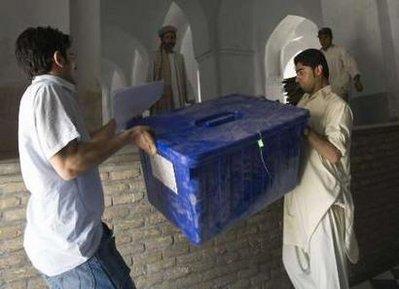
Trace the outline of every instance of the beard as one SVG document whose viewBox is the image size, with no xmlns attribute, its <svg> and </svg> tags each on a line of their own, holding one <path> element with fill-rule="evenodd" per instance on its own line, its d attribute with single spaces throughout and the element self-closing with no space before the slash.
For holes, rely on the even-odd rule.
<svg viewBox="0 0 399 289">
<path fill-rule="evenodd" d="M 298 84 L 302 90 L 306 93 L 310 93 L 309 94 L 313 92 L 314 88 L 314 86 L 310 85 L 311 84 L 305 85 L 298 83 Z"/>
<path fill-rule="evenodd" d="M 174 43 L 165 43 L 164 42 L 163 47 L 165 50 L 170 50 L 168 51 L 174 50 L 172 49 L 176 46 L 175 45 Z"/>
</svg>

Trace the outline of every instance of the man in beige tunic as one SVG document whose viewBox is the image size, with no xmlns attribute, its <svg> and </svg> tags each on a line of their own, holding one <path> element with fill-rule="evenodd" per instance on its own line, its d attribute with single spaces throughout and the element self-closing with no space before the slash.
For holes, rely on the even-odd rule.
<svg viewBox="0 0 399 289">
<path fill-rule="evenodd" d="M 165 84 L 164 93 L 160 100 L 151 107 L 150 114 L 156 114 L 183 107 L 189 102 L 187 90 L 187 81 L 184 58 L 182 54 L 174 51 L 173 49 L 176 43 L 176 35 L 177 29 L 173 26 L 169 25 L 163 27 L 158 31 L 158 35 L 161 41 L 161 44 L 158 50 L 153 54 L 147 77 L 147 82 L 158 81 L 164 81 Z"/>
<path fill-rule="evenodd" d="M 344 100 L 333 93 L 329 84 L 329 72 L 326 60 L 322 53 L 316 49 L 307 49 L 294 58 L 297 74 L 297 82 L 306 93 L 297 105 L 310 111 L 310 121 L 305 133 L 301 163 L 299 185 L 292 191 L 285 196 L 284 209 L 283 258 L 284 265 L 292 282 L 297 289 L 349 289 L 346 256 L 354 264 L 358 259 L 358 249 L 353 230 L 353 219 L 354 209 L 352 197 L 350 191 L 350 165 L 349 161 L 351 140 L 352 113 L 348 105 Z"/>
<path fill-rule="evenodd" d="M 321 45 L 321 50 L 326 58 L 328 65 L 330 74 L 329 81 L 333 92 L 340 96 L 348 102 L 351 83 L 353 81 L 356 91 L 361 92 L 363 88 L 360 78 L 360 73 L 355 59 L 348 53 L 344 47 L 332 43 L 333 37 L 331 28 L 326 27 L 319 30 L 318 35 L 319 41 Z"/>
</svg>

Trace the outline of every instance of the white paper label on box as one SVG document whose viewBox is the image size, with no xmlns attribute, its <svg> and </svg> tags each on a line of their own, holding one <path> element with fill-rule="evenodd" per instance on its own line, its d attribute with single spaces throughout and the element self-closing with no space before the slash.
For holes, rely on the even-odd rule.
<svg viewBox="0 0 399 289">
<path fill-rule="evenodd" d="M 151 162 L 151 166 L 153 175 L 167 187 L 177 194 L 178 194 L 177 189 L 175 173 L 173 165 L 173 163 L 168 160 L 157 153 L 155 156 L 151 156 L 150 158 Z"/>
</svg>

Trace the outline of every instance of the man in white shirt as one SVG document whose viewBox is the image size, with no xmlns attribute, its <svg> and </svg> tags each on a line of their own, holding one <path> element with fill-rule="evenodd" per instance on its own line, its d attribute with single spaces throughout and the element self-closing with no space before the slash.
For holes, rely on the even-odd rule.
<svg viewBox="0 0 399 289">
<path fill-rule="evenodd" d="M 149 82 L 162 80 L 165 84 L 164 93 L 160 100 L 151 107 L 151 114 L 156 114 L 183 107 L 187 104 L 193 102 L 189 99 L 188 86 L 188 82 L 186 74 L 184 58 L 182 54 L 173 50 L 176 44 L 176 34 L 177 30 L 174 26 L 168 25 L 163 27 L 158 31 L 158 35 L 161 41 L 161 44 L 158 50 L 154 52 L 148 70 L 147 81 Z"/>
<path fill-rule="evenodd" d="M 19 64 L 32 79 L 32 83 L 26 90 L 20 102 L 19 121 L 19 151 L 22 175 L 27 188 L 31 193 L 27 209 L 27 221 L 24 238 L 24 248 L 33 265 L 42 273 L 50 288 L 118 288 L 131 289 L 135 287 L 129 275 L 130 270 L 116 249 L 112 231 L 100 221 L 104 208 L 103 192 L 97 166 L 119 149 L 132 142 L 149 153 L 154 154 L 156 149 L 152 138 L 146 127 L 136 127 L 118 134 L 114 133 L 116 127 L 114 119 L 90 136 L 85 127 L 77 103 L 73 75 L 75 55 L 71 50 L 70 36 L 50 27 L 27 28 L 17 39 L 15 53 Z"/>
<path fill-rule="evenodd" d="M 350 189 L 350 159 L 351 133 L 353 117 L 350 108 L 344 100 L 333 93 L 329 84 L 329 72 L 326 60 L 322 52 L 316 49 L 307 49 L 294 58 L 297 74 L 297 81 L 305 94 L 297 105 L 310 111 L 309 127 L 305 131 L 305 137 L 300 164 L 300 181 L 297 187 L 285 196 L 284 207 L 283 262 L 290 278 L 296 289 L 349 289 L 347 266 L 347 256 L 352 263 L 358 262 L 358 249 L 353 229 L 353 221 L 354 207 Z"/>
<path fill-rule="evenodd" d="M 333 38 L 332 29 L 326 27 L 319 30 L 318 35 L 319 41 L 321 45 L 321 50 L 326 58 L 329 68 L 330 75 L 329 80 L 333 92 L 340 96 L 348 102 L 350 87 L 353 80 L 355 88 L 359 93 L 364 89 L 360 80 L 360 73 L 356 62 L 352 56 L 348 53 L 344 47 L 332 43 Z"/>
</svg>

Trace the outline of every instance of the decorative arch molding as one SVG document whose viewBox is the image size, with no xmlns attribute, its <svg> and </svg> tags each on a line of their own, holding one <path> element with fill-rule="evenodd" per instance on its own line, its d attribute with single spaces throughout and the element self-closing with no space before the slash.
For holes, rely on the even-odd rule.
<svg viewBox="0 0 399 289">
<path fill-rule="evenodd" d="M 107 122 L 113 117 L 112 100 L 113 93 L 115 90 L 127 85 L 125 76 L 121 68 L 117 65 L 111 60 L 103 58 L 101 63 L 102 69 L 102 79 L 101 83 L 102 99 L 102 115 L 103 123 Z"/>
<path fill-rule="evenodd" d="M 146 49 L 139 40 L 135 38 L 118 26 L 106 25 L 102 31 L 103 35 L 102 42 L 103 42 L 102 51 L 101 76 L 102 102 L 102 110 L 103 120 L 106 121 L 110 119 L 113 115 L 112 108 L 112 101 L 113 91 L 121 86 L 125 86 L 134 85 L 140 83 L 145 77 L 149 60 L 149 56 Z M 139 76 L 144 76 L 139 79 L 136 78 Z"/>
<path fill-rule="evenodd" d="M 200 78 L 201 86 L 201 99 L 203 100 L 212 98 L 217 96 L 217 85 L 218 81 L 216 63 L 216 58 L 212 40 L 212 33 L 214 32 L 209 29 L 209 21 L 205 14 L 203 7 L 200 0 L 176 0 L 169 3 L 175 2 L 179 6 L 186 16 L 191 29 L 192 41 L 195 60 L 198 62 L 198 77 Z M 166 10 L 164 16 L 167 12 Z"/>
<path fill-rule="evenodd" d="M 149 58 L 149 54 L 147 50 L 143 44 L 137 39 L 127 32 L 121 28 L 117 26 L 111 25 L 106 25 L 103 30 L 103 47 L 102 54 L 103 58 L 107 58 L 119 66 L 122 70 L 126 78 L 127 79 L 131 80 L 132 78 L 131 74 L 132 72 L 131 66 L 133 62 L 134 52 L 136 49 L 142 57 L 144 62 L 148 65 Z"/>
<path fill-rule="evenodd" d="M 185 59 L 186 69 L 186 73 L 188 81 L 188 92 L 189 96 L 197 101 L 201 101 L 200 85 L 199 74 L 199 65 L 197 60 L 195 56 L 193 40 L 193 36 L 191 28 L 191 24 L 188 18 L 185 13 L 177 3 L 173 1 L 170 5 L 168 12 L 166 13 L 163 25 L 174 25 L 177 29 L 177 37 L 176 50 L 183 54 Z"/>
<path fill-rule="evenodd" d="M 210 35 L 208 25 L 208 20 L 205 15 L 203 8 L 198 0 L 175 0 L 171 2 L 170 8 L 174 3 L 183 11 L 187 18 L 187 21 L 190 25 L 193 37 L 193 44 L 195 56 L 199 63 L 201 56 L 208 53 L 212 50 L 211 46 Z M 166 16 L 167 11 L 164 15 Z"/>
</svg>

